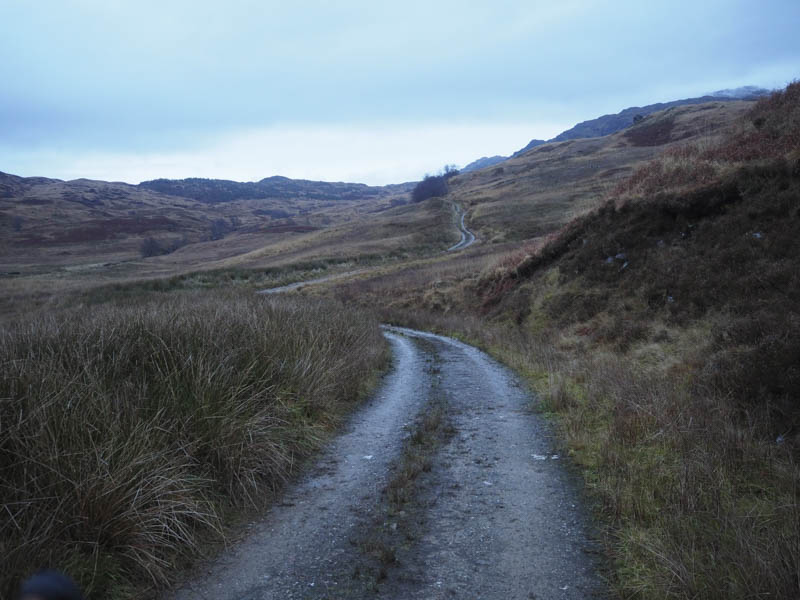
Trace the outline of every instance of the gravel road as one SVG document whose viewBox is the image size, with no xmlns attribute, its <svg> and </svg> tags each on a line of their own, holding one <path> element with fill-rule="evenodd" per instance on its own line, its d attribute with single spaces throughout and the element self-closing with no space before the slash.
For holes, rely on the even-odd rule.
<svg viewBox="0 0 800 600">
<path fill-rule="evenodd" d="M 229 600 L 313 598 L 464 599 L 569 599 L 602 597 L 604 589 L 593 564 L 594 547 L 587 537 L 585 520 L 574 485 L 551 446 L 546 426 L 530 411 L 531 395 L 511 372 L 475 348 L 446 337 L 389 326 L 384 330 L 394 353 L 394 366 L 371 401 L 355 413 L 342 434 L 325 449 L 316 463 L 245 536 L 214 561 L 199 568 L 183 586 L 165 597 L 178 600 L 194 598 Z M 423 510 L 394 561 L 377 581 L 367 582 L 355 575 L 368 562 L 360 543 L 382 517 L 385 504 L 382 493 L 417 416 L 425 411 L 434 393 L 444 394 L 452 434 L 431 458 L 431 468 L 421 479 L 415 504 Z"/>
<path fill-rule="evenodd" d="M 460 214 L 459 227 L 461 238 L 459 242 L 447 249 L 447 252 L 450 252 L 467 248 L 475 242 L 476 238 L 474 234 L 465 226 L 465 219 L 467 212 L 463 210 L 460 206 L 456 205 L 456 209 Z"/>
<path fill-rule="evenodd" d="M 264 289 L 256 292 L 258 294 L 269 294 L 282 293 L 298 289 L 310 285 L 333 281 L 345 278 L 350 276 L 359 274 L 364 272 L 364 269 L 360 270 L 336 273 L 313 279 L 305 280 L 300 281 L 282 286 Z"/>
</svg>

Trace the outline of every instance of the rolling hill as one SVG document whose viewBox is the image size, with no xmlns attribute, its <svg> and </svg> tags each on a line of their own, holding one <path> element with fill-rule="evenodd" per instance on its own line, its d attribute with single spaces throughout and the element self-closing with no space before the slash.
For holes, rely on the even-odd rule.
<svg viewBox="0 0 800 600">
<path fill-rule="evenodd" d="M 481 238 L 492 243 L 533 238 L 547 234 L 563 225 L 576 215 L 590 209 L 620 180 L 631 175 L 637 166 L 654 157 L 667 147 L 719 133 L 738 119 L 753 105 L 752 101 L 715 102 L 678 105 L 648 116 L 632 127 L 607 136 L 542 144 L 521 155 L 490 167 L 458 175 L 450 181 L 451 198 L 471 209 L 470 223 Z"/>
<path fill-rule="evenodd" d="M 278 238 L 321 229 L 365 214 L 405 203 L 410 184 L 381 187 L 353 184 L 303 181 L 274 177 L 251 183 L 203 179 L 149 181 L 138 185 L 86 180 L 64 181 L 37 177 L 26 178 L 0 173 L 0 228 L 3 232 L 0 257 L 0 271 L 16 271 L 92 263 L 129 261 L 140 257 L 144 240 L 155 239 L 153 255 L 169 253 L 185 246 L 216 242 L 232 236 L 244 242 L 234 250 L 244 252 L 264 245 Z"/>
<path fill-rule="evenodd" d="M 704 96 L 652 104 L 641 107 L 629 107 L 615 114 L 608 114 L 579 123 L 573 127 L 548 140 L 532 139 L 526 146 L 515 152 L 510 156 L 497 156 L 481 158 L 465 166 L 461 171 L 468 172 L 495 165 L 509 159 L 518 157 L 533 149 L 546 143 L 606 136 L 623 130 L 633 125 L 640 119 L 654 113 L 673 107 L 695 104 L 704 104 L 712 102 L 719 102 L 745 100 L 755 100 L 769 93 L 769 90 L 753 86 L 746 86 L 739 88 L 716 91 Z"/>
<path fill-rule="evenodd" d="M 654 114 L 626 130 L 606 137 L 550 143 L 505 164 L 455 177 L 451 195 L 473 208 L 473 226 L 489 241 L 502 239 L 503 228 L 511 228 L 520 241 L 481 245 L 449 260 L 337 285 L 339 298 L 379 308 L 386 322 L 450 333 L 484 347 L 524 374 L 542 396 L 537 408 L 551 416 L 565 453 L 580 472 L 601 523 L 611 585 L 623 598 L 795 598 L 800 564 L 800 462 L 800 280 L 798 276 L 800 213 L 800 82 L 757 101 L 675 106 Z M 604 161 L 613 156 L 622 170 L 616 173 Z M 569 202 L 583 208 L 569 216 Z"/>
</svg>

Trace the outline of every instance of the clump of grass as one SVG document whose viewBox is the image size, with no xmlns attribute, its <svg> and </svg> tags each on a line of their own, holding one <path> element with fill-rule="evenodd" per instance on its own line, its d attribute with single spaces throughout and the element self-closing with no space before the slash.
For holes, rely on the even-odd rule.
<svg viewBox="0 0 800 600">
<path fill-rule="evenodd" d="M 163 585 L 179 563 L 201 552 L 204 542 L 222 535 L 224 524 L 234 512 L 262 507 L 303 458 L 315 449 L 334 423 L 365 390 L 368 380 L 385 359 L 385 347 L 376 322 L 364 313 L 332 303 L 207 292 L 174 294 L 127 306 L 104 305 L 88 311 L 71 311 L 23 322 L 0 332 L 0 596 L 12 597 L 19 579 L 40 567 L 62 568 L 74 575 L 92 597 L 131 597 L 144 586 Z"/>
<path fill-rule="evenodd" d="M 385 489 L 390 514 L 402 511 L 406 505 L 414 499 L 417 478 L 423 473 L 432 470 L 432 453 L 452 431 L 446 423 L 445 406 L 443 398 L 437 398 L 421 418 L 415 428 L 405 447 L 402 460 L 396 467 L 390 480 Z"/>
<path fill-rule="evenodd" d="M 392 466 L 390 478 L 382 492 L 383 499 L 374 523 L 360 542 L 361 549 L 367 559 L 367 563 L 357 568 L 354 576 L 367 581 L 374 592 L 380 593 L 379 584 L 387 578 L 391 567 L 402 560 L 405 548 L 417 537 L 425 517 L 421 494 L 429 484 L 423 475 L 433 470 L 435 453 L 455 432 L 447 411 L 447 400 L 434 383 L 433 395 L 429 404 L 415 420 L 400 457 Z M 435 374 L 439 369 L 434 366 L 430 371 Z"/>
<path fill-rule="evenodd" d="M 584 382 L 569 393 L 563 385 L 557 392 L 557 402 L 551 404 L 572 458 L 582 467 L 588 486 L 609 529 L 607 542 L 617 568 L 615 585 L 625 598 L 791 598 L 800 586 L 800 473 L 793 444 L 778 444 L 768 432 L 770 416 L 766 408 L 742 414 L 729 399 L 709 391 L 694 390 L 674 377 L 634 370 L 613 361 L 586 359 L 571 374 Z"/>
</svg>

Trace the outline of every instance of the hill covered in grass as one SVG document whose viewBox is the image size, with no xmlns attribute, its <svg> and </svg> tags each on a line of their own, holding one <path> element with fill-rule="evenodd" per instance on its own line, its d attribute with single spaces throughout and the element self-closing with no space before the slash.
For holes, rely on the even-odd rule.
<svg viewBox="0 0 800 600">
<path fill-rule="evenodd" d="M 800 83 L 760 101 L 724 136 L 713 141 L 675 146 L 635 171 L 630 178 L 619 183 L 600 207 L 567 225 L 548 245 L 482 282 L 485 310 L 496 312 L 518 289 L 544 277 L 554 277 L 547 286 L 531 286 L 535 309 L 514 315 L 517 320 L 548 318 L 564 326 L 579 324 L 589 344 L 615 344 L 624 349 L 659 333 L 659 327 L 682 327 L 712 316 L 716 320 L 703 361 L 692 365 L 727 393 L 754 402 L 770 402 L 775 410 L 783 407 L 782 426 L 800 433 L 800 406 L 791 406 L 800 395 L 800 372 L 793 365 L 800 364 L 800 312 L 800 281 L 796 266 L 800 258 L 800 120 Z"/>
<path fill-rule="evenodd" d="M 561 416 L 562 430 L 611 528 L 610 549 L 618 564 L 618 582 L 624 593 L 643 598 L 704 598 L 791 597 L 797 591 L 800 562 L 800 469 L 800 310 L 800 240 L 800 83 L 759 101 L 724 136 L 671 148 L 613 188 L 602 206 L 565 226 L 548 244 L 484 277 L 477 287 L 486 320 L 513 323 L 530 333 L 550 331 L 568 353 L 586 357 L 555 374 L 547 391 L 547 407 Z"/>
<path fill-rule="evenodd" d="M 280 245 L 296 237 L 359 219 L 407 202 L 411 185 L 371 187 L 360 184 L 302 181 L 283 178 L 268 178 L 256 183 L 243 183 L 204 179 L 173 181 L 163 180 L 137 185 L 81 179 L 70 181 L 42 178 L 26 178 L 0 173 L 0 278 L 7 273 L 23 275 L 59 272 L 65 269 L 106 269 L 124 264 L 126 271 L 142 271 L 134 262 L 144 258 L 157 263 L 164 254 L 172 257 L 174 266 L 161 265 L 167 276 L 182 268 L 200 268 L 205 262 L 246 254 L 267 246 Z"/>
<path fill-rule="evenodd" d="M 519 370 L 542 395 L 538 408 L 552 416 L 567 453 L 582 474 L 601 523 L 613 586 L 625 598 L 794 598 L 800 588 L 800 300 L 800 237 L 800 82 L 756 102 L 673 107 L 607 138 L 547 144 L 520 159 L 563 152 L 560 161 L 573 166 L 557 172 L 559 161 L 516 165 L 516 172 L 479 172 L 458 176 L 454 193 L 474 209 L 473 225 L 485 231 L 502 231 L 506 213 L 519 207 L 517 231 L 541 232 L 520 243 L 483 244 L 460 256 L 337 286 L 340 298 L 380 307 L 386 321 L 451 333 L 482 346 Z M 649 159 L 626 162 L 626 173 L 592 189 L 583 182 L 595 181 L 580 156 L 567 154 L 568 149 L 601 150 L 610 162 L 617 150 L 624 157 L 634 149 L 655 149 Z M 586 199 L 586 211 L 570 219 L 565 211 L 543 202 L 525 202 L 525 190 L 532 199 L 541 187 L 566 199 L 577 193 Z"/>
<path fill-rule="evenodd" d="M 368 186 L 364 184 L 300 180 L 277 176 L 273 176 L 254 182 L 239 182 L 226 180 L 195 178 L 177 180 L 161 179 L 142 182 L 138 187 L 156 191 L 164 194 L 189 198 L 208 203 L 218 203 L 244 199 L 278 199 L 343 200 L 354 200 L 375 199 L 385 195 L 387 190 L 383 187 Z M 404 189 L 409 187 L 400 185 L 396 189 Z"/>
<path fill-rule="evenodd" d="M 623 130 L 635 124 L 648 115 L 673 107 L 695 104 L 706 104 L 710 102 L 720 102 L 740 100 L 754 100 L 769 94 L 769 90 L 753 86 L 745 86 L 740 88 L 725 90 L 720 90 L 704 96 L 651 104 L 640 107 L 631 107 L 624 109 L 618 113 L 605 115 L 579 123 L 549 140 L 533 139 L 525 146 L 510 156 L 502 156 L 484 157 L 474 161 L 461 169 L 462 172 L 469 172 L 489 167 L 520 156 L 537 147 L 547 143 L 606 136 Z"/>
<path fill-rule="evenodd" d="M 638 122 L 638 120 L 652 114 L 672 107 L 713 102 L 743 100 L 755 100 L 770 93 L 768 90 L 751 86 L 747 86 L 733 90 L 723 90 L 699 97 L 656 103 L 640 107 L 636 106 L 627 108 L 615 114 L 610 114 L 582 122 L 551 139 L 550 142 L 585 138 L 606 136 L 625 129 Z"/>
<path fill-rule="evenodd" d="M 545 235 L 559 228 L 576 216 L 596 207 L 600 199 L 621 181 L 632 175 L 636 169 L 672 146 L 720 134 L 752 107 L 753 101 L 734 101 L 676 106 L 654 114 L 624 131 L 598 138 L 572 140 L 542 144 L 524 154 L 488 168 L 461 174 L 451 179 L 449 198 L 470 209 L 470 224 L 480 239 L 490 243 L 525 240 Z"/>
</svg>

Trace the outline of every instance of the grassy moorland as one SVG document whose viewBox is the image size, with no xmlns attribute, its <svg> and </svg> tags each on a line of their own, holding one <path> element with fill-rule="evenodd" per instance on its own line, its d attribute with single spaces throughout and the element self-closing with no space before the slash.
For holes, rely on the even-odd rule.
<svg viewBox="0 0 800 600">
<path fill-rule="evenodd" d="M 614 134 L 603 137 L 571 140 L 544 144 L 495 166 L 459 175 L 451 179 L 449 196 L 470 210 L 470 225 L 480 238 L 492 244 L 505 241 L 519 242 L 544 235 L 558 229 L 576 216 L 596 208 L 599 200 L 619 183 L 630 177 L 637 168 L 669 148 L 691 142 L 704 143 L 712 136 L 717 135 L 743 115 L 754 103 L 740 101 L 736 102 L 714 102 L 676 107 L 648 116 L 636 125 Z"/>
<path fill-rule="evenodd" d="M 800 442 L 797 239 L 800 198 L 800 87 L 795 84 L 782 93 L 755 103 L 718 103 L 667 110 L 609 137 L 547 144 L 497 166 L 452 178 L 448 198 L 394 206 L 388 196 L 376 205 L 308 206 L 313 231 L 233 231 L 221 239 L 191 242 L 163 256 L 136 257 L 139 237 L 125 238 L 125 252 L 109 259 L 105 254 L 117 242 L 52 244 L 6 257 L 0 279 L 0 483 L 0 554 L 4 559 L 0 595 L 9 593 L 15 579 L 42 564 L 56 565 L 76 574 L 94 597 L 128 597 L 162 583 L 241 513 L 261 506 L 361 393 L 385 357 L 373 309 L 386 321 L 458 335 L 485 348 L 527 376 L 543 398 L 538 408 L 552 414 L 574 465 L 581 471 L 600 518 L 617 591 L 629 598 L 792 598 L 800 585 Z M 330 282 L 315 292 L 337 300 L 254 298 L 253 290 L 355 269 L 361 272 L 349 282 Z M 464 205 L 481 243 L 455 255 L 441 252 L 458 239 L 450 201 Z"/>
<path fill-rule="evenodd" d="M 273 494 L 366 391 L 386 359 L 384 343 L 376 322 L 363 312 L 331 302 L 259 297 L 227 291 L 202 291 L 133 298 L 30 317 L 0 329 L 0 596 L 11 598 L 20 578 L 43 566 L 60 568 L 76 577 L 92 598 L 140 598 L 143 589 L 164 585 L 187 560 L 204 552 L 240 515 L 266 506 Z"/>
<path fill-rule="evenodd" d="M 405 260 L 437 254 L 459 239 L 450 204 L 436 198 L 418 204 L 398 206 L 390 209 L 379 206 L 372 212 L 362 211 L 351 218 L 347 213 L 340 217 L 345 223 L 303 233 L 232 233 L 222 239 L 188 244 L 167 255 L 127 258 L 106 263 L 106 247 L 89 241 L 79 242 L 60 248 L 45 246 L 25 248 L 28 262 L 19 262 L 19 256 L 0 250 L 0 321 L 12 319 L 21 314 L 56 309 L 75 298 L 80 302 L 88 289 L 93 297 L 102 299 L 110 293 L 127 296 L 147 291 L 250 286 L 253 290 L 278 286 L 335 272 L 358 270 L 366 266 L 392 265 Z M 114 247 L 120 240 L 108 243 Z"/>
<path fill-rule="evenodd" d="M 178 264 L 200 258 L 212 260 L 253 250 L 350 221 L 404 202 L 408 185 L 373 187 L 356 184 L 337 184 L 274 178 L 248 183 L 214 180 L 151 181 L 138 185 L 86 180 L 64 181 L 39 177 L 26 178 L 0 173 L 0 271 L 36 272 L 44 267 L 117 264 L 135 261 L 140 258 L 179 254 L 172 257 Z M 177 252 L 191 245 L 190 251 Z"/>
<path fill-rule="evenodd" d="M 553 415 L 567 451 L 583 476 L 602 523 L 614 587 L 626 598 L 795 598 L 800 585 L 800 329 L 798 264 L 800 249 L 800 83 L 754 105 L 724 132 L 672 148 L 608 188 L 598 207 L 551 234 L 494 259 L 475 248 L 447 265 L 435 264 L 335 286 L 340 299 L 381 307 L 386 321 L 451 333 L 481 345 L 525 374 L 541 395 L 540 409 Z M 657 125 L 662 114 L 637 127 Z"/>
</svg>

